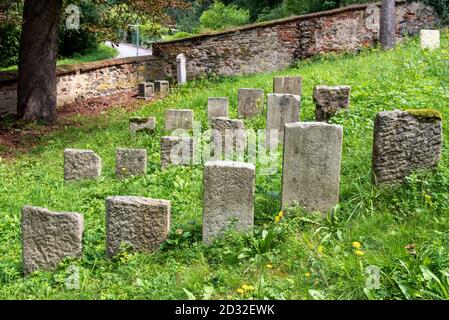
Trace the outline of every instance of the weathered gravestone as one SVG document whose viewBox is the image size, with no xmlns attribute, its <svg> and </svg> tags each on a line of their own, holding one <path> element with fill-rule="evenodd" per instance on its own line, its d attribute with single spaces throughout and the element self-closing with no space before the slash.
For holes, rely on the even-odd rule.
<svg viewBox="0 0 449 320">
<path fill-rule="evenodd" d="M 136 149 L 116 148 L 116 176 L 121 179 L 134 176 L 145 175 L 147 170 L 147 151 L 144 149 Z"/>
<path fill-rule="evenodd" d="M 214 155 L 222 154 L 221 158 L 228 160 L 233 160 L 235 154 L 239 162 L 244 160 L 245 147 L 246 143 L 245 134 L 245 128 L 243 120 L 230 119 L 225 117 L 212 118 L 211 124 L 212 134 L 212 138 L 214 145 Z"/>
<path fill-rule="evenodd" d="M 285 128 L 284 145 L 284 154 L 282 188 L 282 208 L 285 209 L 297 204 L 309 211 L 326 213 L 339 203 L 339 194 L 340 172 L 342 149 L 342 141 L 343 131 L 341 126 L 327 124 L 325 123 L 298 123 L 286 124 Z"/>
<path fill-rule="evenodd" d="M 165 113 L 165 131 L 171 131 L 179 129 L 188 130 L 192 130 L 193 126 L 194 116 L 193 110 L 187 109 L 168 109 Z"/>
<path fill-rule="evenodd" d="M 151 98 L 154 94 L 154 89 L 155 91 L 154 84 L 155 83 L 147 82 L 142 82 L 144 83 L 139 83 L 138 88 L 139 94 L 139 98 L 143 98 L 146 99 Z"/>
<path fill-rule="evenodd" d="M 211 120 L 214 118 L 219 117 L 228 117 L 229 115 L 229 99 L 226 97 L 215 97 L 211 98 L 208 98 L 208 119 Z"/>
<path fill-rule="evenodd" d="M 77 180 L 90 179 L 97 178 L 101 176 L 101 158 L 92 151 L 90 150 L 65 149 L 64 154 L 64 177 L 66 181 Z"/>
<path fill-rule="evenodd" d="M 162 200 L 157 200 L 139 197 L 116 196 L 118 197 L 108 197 L 106 200 L 106 233 L 107 243 L 106 247 L 108 257 L 113 256 L 120 252 L 121 246 L 130 246 L 133 251 L 140 252 L 151 252 L 157 250 L 162 243 L 166 240 L 170 230 L 170 223 L 171 205 L 170 201 Z"/>
<path fill-rule="evenodd" d="M 161 138 L 161 168 L 164 169 L 171 165 L 190 165 L 193 163 L 194 155 L 194 143 L 193 138 L 189 137 L 179 137 L 167 136 Z"/>
<path fill-rule="evenodd" d="M 298 122 L 300 118 L 300 111 L 301 97 L 297 95 L 287 94 L 268 94 L 267 111 L 267 116 L 266 127 L 269 134 L 269 130 L 278 130 L 278 137 L 282 141 L 284 134 L 284 128 L 285 124 L 290 123 Z"/>
<path fill-rule="evenodd" d="M 186 67 L 186 58 L 184 54 L 180 54 L 176 57 L 177 69 L 177 76 L 178 84 L 184 84 L 187 82 Z"/>
<path fill-rule="evenodd" d="M 274 77 L 273 80 L 273 93 L 278 94 L 290 94 L 302 96 L 302 77 Z"/>
<path fill-rule="evenodd" d="M 404 182 L 406 176 L 413 170 L 435 168 L 440 160 L 441 156 L 442 142 L 442 127 L 441 116 L 438 111 L 430 110 L 419 110 L 401 111 L 397 110 L 395 111 L 386 111 L 378 113 L 375 123 L 373 149 L 373 159 L 372 163 L 375 182 L 380 185 L 396 184 Z"/>
<path fill-rule="evenodd" d="M 169 92 L 169 82 L 165 80 L 158 80 L 154 82 L 154 89 L 156 93 L 162 93 L 164 94 Z"/>
<path fill-rule="evenodd" d="M 315 87 L 313 95 L 314 102 L 316 106 L 315 117 L 316 115 L 316 121 L 320 121 L 327 122 L 333 116 L 338 113 L 341 109 L 345 109 L 349 108 L 350 102 L 350 96 L 351 86 L 335 86 L 333 87 L 320 85 Z"/>
<path fill-rule="evenodd" d="M 233 227 L 238 231 L 247 231 L 253 229 L 254 215 L 255 172 L 255 166 L 251 164 L 227 161 L 210 161 L 205 164 L 204 170 L 203 201 L 203 242 L 209 244 L 229 227 Z"/>
<path fill-rule="evenodd" d="M 22 249 L 23 267 L 24 273 L 28 274 L 38 270 L 52 270 L 56 269 L 59 263 L 66 258 L 78 258 L 82 256 L 83 217 L 78 213 L 65 213 L 50 212 L 48 209 L 26 206 L 22 210 Z"/>
<path fill-rule="evenodd" d="M 143 118 L 139 117 L 134 117 L 129 120 L 130 128 L 130 132 L 133 134 L 140 132 L 152 133 L 155 130 L 156 126 L 156 118 L 154 117 Z"/>
<path fill-rule="evenodd" d="M 263 111 L 264 103 L 264 90 L 260 89 L 247 89 L 239 89 L 238 96 L 238 116 L 241 118 L 250 118 L 254 117 Z"/>
<path fill-rule="evenodd" d="M 440 31 L 438 30 L 421 30 L 420 32 L 421 46 L 422 49 L 427 49 L 434 50 L 439 48 L 440 46 Z"/>
</svg>

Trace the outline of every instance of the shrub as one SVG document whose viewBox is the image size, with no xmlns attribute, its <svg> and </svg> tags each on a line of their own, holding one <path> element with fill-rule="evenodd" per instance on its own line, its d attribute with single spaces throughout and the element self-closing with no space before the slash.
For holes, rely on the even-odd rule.
<svg viewBox="0 0 449 320">
<path fill-rule="evenodd" d="M 14 65 L 17 65 L 18 61 L 18 57 L 20 48 L 20 28 L 14 25 L 10 24 L 8 25 L 0 26 L 0 68 L 7 67 Z"/>
<path fill-rule="evenodd" d="M 203 28 L 216 30 L 223 29 L 231 27 L 238 26 L 248 23 L 250 15 L 248 10 L 240 9 L 235 6 L 227 6 L 220 2 L 221 1 L 216 1 L 211 8 L 207 10 L 201 15 L 200 20 L 201 25 Z"/>
</svg>

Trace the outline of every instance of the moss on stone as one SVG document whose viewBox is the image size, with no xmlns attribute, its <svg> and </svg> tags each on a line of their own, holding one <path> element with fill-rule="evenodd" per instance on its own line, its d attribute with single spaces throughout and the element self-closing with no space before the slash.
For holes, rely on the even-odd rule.
<svg viewBox="0 0 449 320">
<path fill-rule="evenodd" d="M 139 117 L 132 117 L 134 118 L 130 118 L 129 122 L 132 123 L 141 124 L 145 123 L 149 121 L 149 118 Z"/>
<path fill-rule="evenodd" d="M 405 113 L 406 112 L 413 116 L 417 118 L 435 118 L 441 120 L 442 120 L 442 115 L 438 110 L 430 109 L 412 109 L 408 110 L 405 110 Z"/>
</svg>

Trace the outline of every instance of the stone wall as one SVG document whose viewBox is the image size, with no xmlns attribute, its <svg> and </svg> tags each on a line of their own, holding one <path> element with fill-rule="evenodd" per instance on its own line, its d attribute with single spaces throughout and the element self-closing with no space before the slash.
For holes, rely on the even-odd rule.
<svg viewBox="0 0 449 320">
<path fill-rule="evenodd" d="M 292 65 L 295 60 L 310 57 L 318 53 L 348 51 L 354 52 L 377 41 L 379 32 L 379 25 L 380 3 L 355 5 L 344 8 L 256 24 L 222 32 L 203 35 L 173 41 L 154 43 L 153 48 L 153 55 L 164 58 L 171 67 L 171 73 L 176 75 L 176 67 L 175 60 L 177 55 L 183 53 L 187 59 L 187 78 L 192 79 L 205 74 L 213 73 L 226 76 L 280 70 Z M 421 28 L 433 28 L 439 22 L 434 9 L 418 2 L 409 3 L 402 1 L 397 1 L 397 36 L 411 35 L 416 34 Z"/>
</svg>

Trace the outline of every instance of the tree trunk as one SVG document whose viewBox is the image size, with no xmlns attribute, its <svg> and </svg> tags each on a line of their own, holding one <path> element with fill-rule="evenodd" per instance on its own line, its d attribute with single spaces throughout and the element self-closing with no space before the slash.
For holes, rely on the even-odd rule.
<svg viewBox="0 0 449 320">
<path fill-rule="evenodd" d="M 63 0 L 25 0 L 24 6 L 19 63 L 18 82 L 18 99 L 17 112 L 20 118 L 27 121 L 32 121 L 36 120 L 49 124 L 53 123 L 56 119 L 57 93 L 56 65 L 58 40 L 58 30 L 62 12 L 62 4 Z"/>
<path fill-rule="evenodd" d="M 383 0 L 382 3 L 380 21 L 380 42 L 383 49 L 386 50 L 394 48 L 396 41 L 396 11 L 395 0 Z"/>
</svg>

